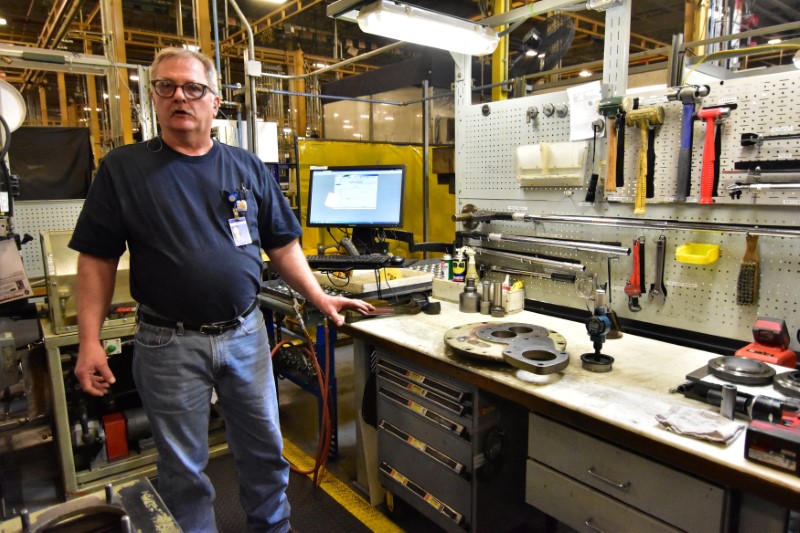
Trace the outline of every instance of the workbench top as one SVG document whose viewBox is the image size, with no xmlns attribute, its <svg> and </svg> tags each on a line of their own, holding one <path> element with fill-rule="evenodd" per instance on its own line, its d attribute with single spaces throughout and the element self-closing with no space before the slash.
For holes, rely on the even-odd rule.
<svg viewBox="0 0 800 533">
<path fill-rule="evenodd" d="M 485 315 L 460 313 L 456 304 L 441 301 L 442 311 L 437 315 L 416 314 L 365 320 L 346 325 L 343 330 L 357 338 L 386 348 L 524 405 L 532 410 L 557 419 L 637 452 L 722 484 L 747 491 L 790 508 L 800 509 L 800 478 L 744 459 L 745 431 L 741 432 L 732 443 L 726 446 L 679 435 L 662 428 L 654 418 L 674 406 L 685 406 L 700 410 L 718 411 L 712 406 L 669 391 L 686 380 L 686 375 L 706 365 L 716 354 L 640 337 L 626 333 L 620 339 L 606 340 L 602 352 L 615 358 L 611 372 L 596 373 L 583 370 L 580 355 L 594 350 L 584 323 L 524 311 L 496 319 Z M 444 342 L 444 335 L 451 328 L 479 322 L 519 322 L 545 327 L 566 337 L 570 363 L 563 371 L 547 376 L 534 376 L 505 364 L 466 358 L 451 354 Z M 746 420 L 737 418 L 737 422 L 745 426 Z"/>
</svg>

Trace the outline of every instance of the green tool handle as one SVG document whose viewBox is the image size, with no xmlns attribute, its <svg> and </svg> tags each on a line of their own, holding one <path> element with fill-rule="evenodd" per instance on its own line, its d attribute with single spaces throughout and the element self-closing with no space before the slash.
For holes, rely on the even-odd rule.
<svg viewBox="0 0 800 533">
<path fill-rule="evenodd" d="M 616 183 L 617 187 L 624 187 L 624 164 L 625 142 L 625 131 L 626 127 L 625 112 L 619 112 L 616 117 L 617 131 L 616 164 Z"/>
<path fill-rule="evenodd" d="M 690 192 L 691 185 L 690 181 L 694 118 L 694 103 L 690 104 L 684 104 L 683 109 L 681 132 L 681 143 L 679 153 L 677 170 L 676 198 L 680 201 L 684 201 Z"/>
</svg>

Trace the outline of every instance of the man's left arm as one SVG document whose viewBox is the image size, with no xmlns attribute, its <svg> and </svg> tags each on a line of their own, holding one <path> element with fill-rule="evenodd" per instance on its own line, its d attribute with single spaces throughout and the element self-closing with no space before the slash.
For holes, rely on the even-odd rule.
<svg viewBox="0 0 800 533">
<path fill-rule="evenodd" d="M 270 259 L 271 267 L 282 277 L 284 281 L 308 300 L 322 313 L 332 319 L 337 326 L 341 326 L 344 322 L 344 317 L 339 314 L 342 310 L 353 310 L 362 313 L 374 310 L 373 306 L 361 300 L 329 295 L 324 292 L 309 267 L 304 253 L 297 240 L 293 240 L 289 244 L 266 251 Z"/>
</svg>

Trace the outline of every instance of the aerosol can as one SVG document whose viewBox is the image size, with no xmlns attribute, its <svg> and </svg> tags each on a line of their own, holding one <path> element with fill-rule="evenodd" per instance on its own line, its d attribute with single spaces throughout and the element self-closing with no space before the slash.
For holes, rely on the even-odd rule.
<svg viewBox="0 0 800 533">
<path fill-rule="evenodd" d="M 439 278 L 447 280 L 452 279 L 452 256 L 446 252 L 442 257 L 440 261 L 440 269 Z"/>
<path fill-rule="evenodd" d="M 464 282 L 466 273 L 466 261 L 464 255 L 464 249 L 459 247 L 456 251 L 456 255 L 452 263 L 452 280 L 456 282 Z"/>
</svg>

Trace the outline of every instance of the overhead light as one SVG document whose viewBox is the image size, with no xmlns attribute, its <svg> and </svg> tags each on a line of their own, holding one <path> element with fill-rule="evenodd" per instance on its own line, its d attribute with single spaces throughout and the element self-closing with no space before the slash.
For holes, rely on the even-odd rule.
<svg viewBox="0 0 800 533">
<path fill-rule="evenodd" d="M 589 77 L 592 75 L 591 71 L 585 70 L 583 70 L 579 72 L 579 77 Z"/>
<path fill-rule="evenodd" d="M 0 26 L 4 26 L 7 25 L 7 20 L 4 18 L 0 17 Z"/>
<path fill-rule="evenodd" d="M 464 54 L 478 56 L 492 53 L 498 45 L 499 37 L 494 29 L 462 19 L 389 0 L 379 0 L 361 8 L 357 16 L 359 27 L 364 32 Z"/>
<path fill-rule="evenodd" d="M 774 38 L 767 41 L 767 44 L 772 45 L 778 44 L 782 42 L 782 39 L 778 38 Z"/>
<path fill-rule="evenodd" d="M 287 0 L 262 0 L 266 3 L 269 4 L 273 4 L 278 5 L 286 3 Z"/>
</svg>

